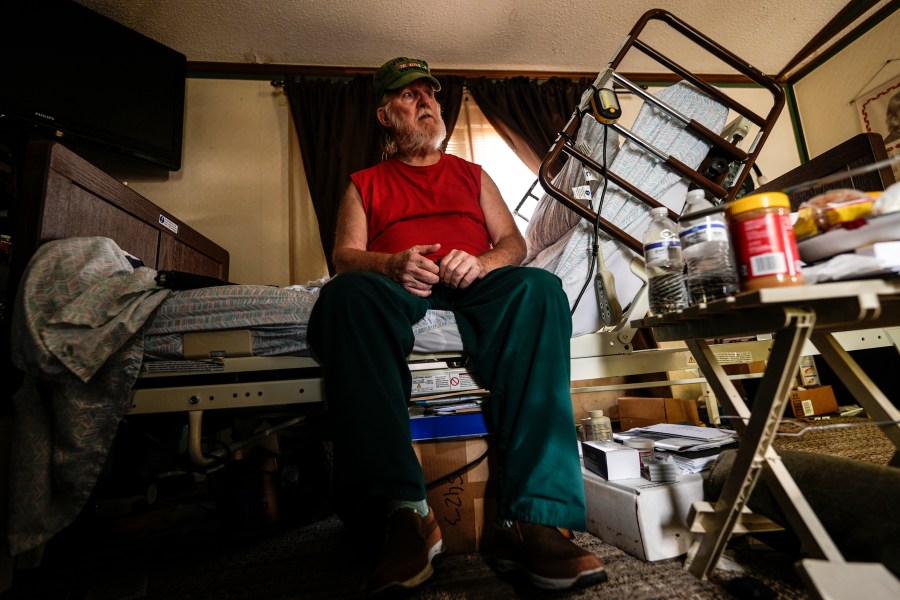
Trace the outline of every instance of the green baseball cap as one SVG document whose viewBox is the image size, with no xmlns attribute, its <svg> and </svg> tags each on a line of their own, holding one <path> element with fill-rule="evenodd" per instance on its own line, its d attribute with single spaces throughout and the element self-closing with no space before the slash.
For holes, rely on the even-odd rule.
<svg viewBox="0 0 900 600">
<path fill-rule="evenodd" d="M 386 91 L 398 89 L 418 79 L 428 79 L 433 86 L 435 91 L 439 91 L 441 87 L 437 79 L 432 76 L 426 61 L 405 57 L 398 57 L 384 63 L 376 72 L 374 76 L 374 82 L 376 101 L 380 102 Z"/>
</svg>

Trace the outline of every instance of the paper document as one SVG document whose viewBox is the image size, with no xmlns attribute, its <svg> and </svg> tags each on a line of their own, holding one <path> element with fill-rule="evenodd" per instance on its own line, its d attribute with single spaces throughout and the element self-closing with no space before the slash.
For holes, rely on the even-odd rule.
<svg viewBox="0 0 900 600">
<path fill-rule="evenodd" d="M 712 454 L 707 456 L 692 458 L 677 454 L 660 452 L 655 455 L 657 460 L 664 460 L 669 456 L 682 471 L 690 473 L 698 473 L 703 471 L 710 467 L 712 463 L 718 458 L 718 454 Z"/>
<path fill-rule="evenodd" d="M 730 430 L 687 425 L 667 424 L 658 424 L 645 427 L 633 428 L 625 432 L 614 434 L 614 439 L 621 441 L 637 437 L 650 439 L 654 441 L 654 445 L 657 450 L 678 451 L 697 451 L 715 448 L 733 443 L 738 440 L 736 433 Z"/>
<path fill-rule="evenodd" d="M 675 424 L 657 424 L 646 427 L 638 428 L 646 432 L 665 434 L 669 437 L 676 438 L 685 438 L 697 440 L 714 441 L 733 438 L 736 435 L 734 431 L 709 427 Z"/>
<path fill-rule="evenodd" d="M 705 446 L 709 444 L 695 439 L 681 438 L 667 438 L 659 440 L 655 440 L 654 445 L 656 449 L 665 450 L 680 451 L 692 449 L 701 446 Z"/>
<path fill-rule="evenodd" d="M 490 396 L 486 393 L 476 393 L 469 392 L 449 395 L 441 395 L 430 397 L 421 397 L 412 399 L 411 402 L 416 405 L 425 406 L 429 406 L 452 405 L 464 403 L 477 402 L 485 400 Z"/>
<path fill-rule="evenodd" d="M 455 414 L 475 412 L 480 412 L 482 407 L 482 402 L 478 401 L 479 402 L 473 402 L 457 404 L 435 408 L 432 410 L 436 414 Z"/>
</svg>

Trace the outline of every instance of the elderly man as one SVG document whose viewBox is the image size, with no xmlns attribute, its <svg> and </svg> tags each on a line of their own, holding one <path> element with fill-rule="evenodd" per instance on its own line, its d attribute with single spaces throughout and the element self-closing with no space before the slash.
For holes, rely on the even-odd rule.
<svg viewBox="0 0 900 600">
<path fill-rule="evenodd" d="M 573 543 L 559 528 L 584 530 L 585 504 L 569 386 L 569 343 L 571 324 L 567 299 L 557 277 L 543 270 L 518 266 L 525 256 L 525 244 L 495 183 L 479 166 L 441 151 L 447 132 L 434 94 L 441 88 L 424 61 L 402 57 L 386 62 L 374 75 L 378 118 L 386 130 L 385 161 L 353 175 L 340 207 L 333 258 L 337 274 L 322 290 L 309 322 L 309 343 L 324 369 L 326 395 L 334 422 L 335 493 L 339 513 L 349 526 L 381 527 L 383 544 L 369 580 L 369 594 L 414 588 L 432 576 L 431 560 L 442 552 L 441 531 L 427 503 L 422 471 L 412 447 L 408 411 L 412 380 L 405 360 L 415 344 L 411 328 L 430 309 L 453 310 L 471 366 L 491 392 L 488 413 L 498 460 L 498 516 L 491 555 L 497 571 L 522 571 L 534 585 L 548 589 L 564 589 L 606 580 L 602 561 Z"/>
</svg>

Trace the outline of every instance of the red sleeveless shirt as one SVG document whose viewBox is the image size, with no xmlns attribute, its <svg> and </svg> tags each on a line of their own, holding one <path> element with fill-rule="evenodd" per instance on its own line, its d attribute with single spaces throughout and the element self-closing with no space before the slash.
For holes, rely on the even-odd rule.
<svg viewBox="0 0 900 600">
<path fill-rule="evenodd" d="M 360 193 L 368 224 L 368 250 L 394 254 L 415 245 L 441 243 L 441 250 L 427 257 L 437 261 L 455 248 L 476 256 L 491 248 L 483 212 L 479 203 L 481 188 L 481 167 L 453 155 L 443 154 L 437 164 L 421 167 L 407 165 L 395 159 L 390 159 L 370 168 L 352 174 L 351 178 Z"/>
</svg>

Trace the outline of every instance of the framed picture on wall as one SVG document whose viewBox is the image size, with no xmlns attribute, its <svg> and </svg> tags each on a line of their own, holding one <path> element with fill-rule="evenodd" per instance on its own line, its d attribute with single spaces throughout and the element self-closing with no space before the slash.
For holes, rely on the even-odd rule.
<svg viewBox="0 0 900 600">
<path fill-rule="evenodd" d="M 854 100 L 859 116 L 863 132 L 872 132 L 881 134 L 884 140 L 886 152 L 892 157 L 900 155 L 900 76 L 879 86 L 860 96 Z M 900 164 L 894 163 L 893 168 L 895 177 L 900 182 Z"/>
</svg>

